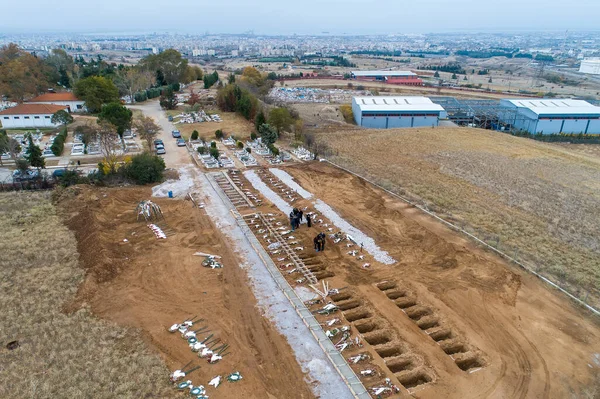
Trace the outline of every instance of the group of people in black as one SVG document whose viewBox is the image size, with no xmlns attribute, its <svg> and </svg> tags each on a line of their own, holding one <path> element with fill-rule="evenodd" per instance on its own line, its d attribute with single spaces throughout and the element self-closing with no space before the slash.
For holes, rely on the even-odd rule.
<svg viewBox="0 0 600 399">
<path fill-rule="evenodd" d="M 304 215 L 303 211 L 298 209 L 299 208 L 294 208 L 290 215 L 289 214 L 291 228 L 292 230 L 293 231 L 299 227 L 303 217 L 306 217 L 307 227 L 311 228 L 310 227 L 312 226 L 312 222 L 311 218 L 309 214 Z"/>
<path fill-rule="evenodd" d="M 302 221 L 303 217 L 306 219 L 307 227 L 312 227 L 312 221 L 310 213 L 305 215 L 303 211 L 298 209 L 299 208 L 294 208 L 289 216 L 290 220 L 291 230 L 293 231 L 299 228 Z M 314 237 L 314 247 L 317 252 L 325 251 L 324 250 L 326 238 L 325 233 L 321 232 Z"/>
</svg>

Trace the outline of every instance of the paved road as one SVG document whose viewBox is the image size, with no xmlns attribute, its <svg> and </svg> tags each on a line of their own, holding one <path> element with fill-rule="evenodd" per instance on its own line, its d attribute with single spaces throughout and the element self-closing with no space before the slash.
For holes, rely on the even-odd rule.
<svg viewBox="0 0 600 399">
<path fill-rule="evenodd" d="M 145 115 L 153 118 L 161 129 L 161 131 L 156 138 L 162 139 L 165 146 L 166 154 L 162 155 L 165 161 L 167 168 L 177 168 L 184 165 L 189 165 L 192 161 L 189 156 L 186 147 L 177 147 L 176 143 L 176 139 L 173 138 L 171 132 L 176 129 L 174 125 L 170 122 L 169 122 L 165 112 L 161 108 L 158 100 L 152 100 L 144 103 L 130 106 L 128 106 L 129 108 L 141 110 Z"/>
</svg>

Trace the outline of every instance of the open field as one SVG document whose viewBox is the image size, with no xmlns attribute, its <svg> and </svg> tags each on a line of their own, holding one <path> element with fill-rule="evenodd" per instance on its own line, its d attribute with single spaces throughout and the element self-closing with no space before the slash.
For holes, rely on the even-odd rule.
<svg viewBox="0 0 600 399">
<path fill-rule="evenodd" d="M 428 96 L 440 95 L 445 96 L 451 96 L 459 98 L 471 98 L 496 99 L 517 97 L 521 98 L 525 96 L 509 95 L 505 94 L 480 91 L 458 90 L 450 88 L 444 88 L 440 89 L 432 87 L 409 86 L 403 85 L 395 85 L 370 81 L 343 80 L 325 79 L 300 79 L 298 80 L 290 80 L 283 82 L 284 86 L 293 87 L 337 88 L 343 89 L 348 88 L 348 83 L 351 83 L 355 90 L 361 86 L 368 90 L 375 90 L 382 95 L 386 94 L 399 95 L 417 96 L 421 95 Z"/>
<path fill-rule="evenodd" d="M 159 223 L 168 235 L 167 240 L 157 240 L 145 222 L 136 221 L 135 207 L 139 201 L 150 198 L 151 190 L 147 187 L 96 189 L 82 187 L 74 189 L 79 194 L 59 202 L 70 229 L 74 230 L 81 256 L 80 263 L 86 273 L 85 281 L 78 292 L 76 305 L 87 303 L 94 314 L 120 325 L 142 329 L 145 341 L 160 355 L 170 370 L 179 368 L 190 361 L 202 367 L 189 376 L 195 385 L 208 383 L 213 377 L 220 375 L 224 378 L 233 371 L 240 371 L 244 379 L 234 384 L 224 381 L 216 391 L 211 386 L 207 389 L 210 396 L 226 398 L 242 397 L 247 398 L 310 398 L 314 396 L 287 342 L 261 314 L 246 277 L 246 273 L 239 265 L 243 260 L 225 240 L 223 235 L 203 210 L 193 207 L 190 201 L 162 199 L 154 199 L 161 207 L 166 220 Z M 194 327 L 208 326 L 211 334 L 230 345 L 230 354 L 218 363 L 211 365 L 193 353 L 178 333 L 167 333 L 167 327 L 194 315 L 205 320 Z M 200 266 L 203 258 L 192 255 L 197 251 L 222 255 L 223 269 L 213 269 Z M 168 374 L 166 370 L 156 379 L 167 382 Z"/>
<path fill-rule="evenodd" d="M 3 247 L 0 265 L 0 397 L 8 399 L 29 397 L 84 398 L 132 398 L 137 397 L 166 398 L 175 396 L 166 379 L 168 371 L 161 359 L 153 353 L 137 330 L 98 319 L 91 314 L 89 304 L 83 303 L 80 309 L 71 306 L 79 285 L 83 281 L 84 272 L 78 265 L 77 243 L 73 234 L 63 224 L 50 200 L 50 193 L 0 193 L 0 239 Z M 7 342 L 19 340 L 20 347 L 10 351 L 6 348 Z"/>
<path fill-rule="evenodd" d="M 378 182 L 388 189 L 405 194 L 425 204 L 428 208 L 466 228 L 489 243 L 531 264 L 542 273 L 596 307 L 600 304 L 600 213 L 597 204 L 600 199 L 600 158 L 569 151 L 567 146 L 556 146 L 479 129 L 437 128 L 433 129 L 399 129 L 380 131 L 354 130 L 321 132 L 321 138 L 326 140 L 331 149 L 332 160 Z"/>
<path fill-rule="evenodd" d="M 200 137 L 208 141 L 215 139 L 215 131 L 221 129 L 228 136 L 233 133 L 236 138 L 244 140 L 249 139 L 250 133 L 254 131 L 254 127 L 253 123 L 245 119 L 237 113 L 216 111 L 213 113 L 218 113 L 223 121 L 221 122 L 183 123 L 174 125 L 181 133 L 184 138 L 188 139 L 194 130 L 198 131 Z M 181 114 L 183 110 L 176 110 L 172 111 L 167 111 L 167 115 L 174 116 Z"/>
<path fill-rule="evenodd" d="M 375 375 L 360 377 L 365 387 L 381 386 L 385 377 L 401 389 L 392 398 L 529 398 L 592 398 L 598 394 L 600 373 L 600 331 L 597 320 L 588 317 L 562 295 L 552 291 L 538 279 L 490 254 L 412 207 L 355 177 L 327 164 L 314 162 L 283 167 L 312 198 L 289 194 L 289 187 L 272 172 L 262 169 L 233 176 L 246 191 L 263 201 L 257 208 L 275 226 L 288 227 L 287 213 L 282 211 L 282 202 L 318 214 L 311 229 L 304 224 L 284 238 L 318 281 L 327 281 L 330 288 L 340 288 L 339 293 L 326 298 L 339 306 L 339 311 L 329 315 L 315 315 L 325 327 L 336 318 L 340 321 L 327 329 L 349 327 L 352 338 L 358 337 L 361 346 L 352 345 L 343 352 L 346 359 L 363 353 L 367 358 L 352 366 L 357 374 L 365 370 L 375 370 Z M 377 246 L 395 260 L 392 264 L 381 264 L 372 245 L 365 242 L 365 251 L 345 240 L 337 243 L 328 236 L 323 253 L 312 250 L 313 238 L 319 231 L 334 234 L 340 217 L 372 239 Z M 308 284 L 303 277 L 282 251 L 271 251 L 271 256 L 290 284 L 300 290 Z M 264 221 L 251 215 L 254 211 L 240 208 L 240 212 L 248 214 L 246 220 L 265 248 L 274 241 L 274 234 L 264 234 L 267 227 Z M 327 216 L 322 205 L 323 201 L 338 213 L 337 217 Z M 257 178 L 281 199 L 274 203 L 273 195 L 255 183 Z M 324 306 L 322 302 L 309 306 L 314 313 Z M 331 341 L 336 343 L 343 335 L 338 333 Z"/>
</svg>

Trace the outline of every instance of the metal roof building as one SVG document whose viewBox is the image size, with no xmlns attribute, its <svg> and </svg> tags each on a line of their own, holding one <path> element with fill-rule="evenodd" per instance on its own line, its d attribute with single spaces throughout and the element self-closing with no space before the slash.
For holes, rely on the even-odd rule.
<svg viewBox="0 0 600 399">
<path fill-rule="evenodd" d="M 351 74 L 354 77 L 394 77 L 407 76 L 416 77 L 417 75 L 410 71 L 391 71 L 374 70 L 370 71 L 352 71 Z"/>
<path fill-rule="evenodd" d="M 380 81 L 392 84 L 413 85 L 422 85 L 423 81 L 418 76 L 418 75 L 410 71 L 370 70 L 372 71 L 352 71 L 350 76 L 354 79 L 363 80 Z"/>
<path fill-rule="evenodd" d="M 515 129 L 525 130 L 532 134 L 550 134 L 569 133 L 600 134 L 600 108 L 582 100 L 548 98 L 550 99 L 509 99 L 501 100 L 500 104 L 506 111 L 500 111 L 499 118 L 502 122 L 509 124 Z"/>
<path fill-rule="evenodd" d="M 600 58 L 598 57 L 594 57 L 590 58 L 587 58 L 581 61 L 579 72 L 589 74 L 600 75 Z"/>
<path fill-rule="evenodd" d="M 370 128 L 391 128 L 414 127 L 425 127 L 438 126 L 440 118 L 446 118 L 446 113 L 442 106 L 433 103 L 429 98 L 425 97 L 383 96 L 354 97 L 352 101 L 352 107 L 355 120 L 357 125 Z"/>
</svg>

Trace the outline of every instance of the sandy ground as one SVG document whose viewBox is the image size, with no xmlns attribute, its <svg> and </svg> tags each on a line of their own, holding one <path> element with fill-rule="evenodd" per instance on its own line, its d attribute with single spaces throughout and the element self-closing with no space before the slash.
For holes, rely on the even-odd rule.
<svg viewBox="0 0 600 399">
<path fill-rule="evenodd" d="M 343 320 L 352 324 L 353 332 L 360 326 L 364 347 L 353 349 L 348 355 L 367 351 L 372 359 L 369 363 L 383 372 L 376 378 L 362 380 L 368 386 L 374 385 L 385 376 L 408 387 L 415 383 L 410 373 L 422 373 L 432 381 L 410 389 L 414 397 L 425 398 L 548 398 L 584 397 L 592 394 L 600 372 L 600 332 L 598 324 L 560 295 L 551 291 L 538 280 L 481 249 L 409 206 L 354 177 L 322 163 L 312 163 L 285 168 L 303 187 L 330 205 L 345 219 L 370 236 L 399 262 L 391 266 L 380 265 L 367 257 L 372 266 L 363 270 L 359 261 L 347 254 L 344 246 L 328 241 L 325 253 L 302 252 L 302 257 L 313 266 L 320 280 L 325 277 L 332 287 L 344 288 L 334 301 L 340 306 L 344 305 Z M 304 226 L 292 234 L 307 248 L 312 248 L 312 238 L 322 227 L 308 229 Z M 260 208 L 275 213 L 284 224 L 287 218 L 271 205 L 266 204 Z M 407 372 L 397 363 L 408 358 L 414 361 L 413 369 Z M 298 198 L 293 205 L 311 209 L 308 200 Z M 404 389 L 400 396 L 409 395 Z"/>
<path fill-rule="evenodd" d="M 157 240 L 145 223 L 135 221 L 134 206 L 140 200 L 150 198 L 150 188 L 119 188 L 95 190 L 85 188 L 71 201 L 61 203 L 69 217 L 68 224 L 75 232 L 81 257 L 80 261 L 86 272 L 86 279 L 79 291 L 74 308 L 83 303 L 89 304 L 96 315 L 126 326 L 142 329 L 146 340 L 160 354 L 172 371 L 191 360 L 202 367 L 191 375 L 193 382 L 206 384 L 217 375 L 225 376 L 234 371 L 241 371 L 243 380 L 234 384 L 225 382 L 216 390 L 209 388 L 210 397 L 297 398 L 309 398 L 313 396 L 287 342 L 260 313 L 244 272 L 238 265 L 240 259 L 203 211 L 193 208 L 190 201 L 157 199 L 167 219 L 161 224 L 169 236 L 166 240 Z M 197 326 L 208 325 L 211 332 L 231 346 L 231 354 L 215 365 L 210 365 L 193 354 L 179 334 L 171 334 L 166 331 L 167 326 L 193 315 L 206 319 Z M 192 255 L 197 251 L 220 254 L 225 268 L 214 270 L 200 266 L 201 258 Z"/>
</svg>

